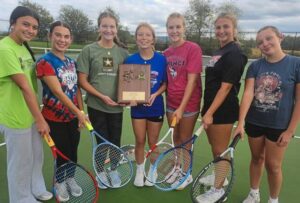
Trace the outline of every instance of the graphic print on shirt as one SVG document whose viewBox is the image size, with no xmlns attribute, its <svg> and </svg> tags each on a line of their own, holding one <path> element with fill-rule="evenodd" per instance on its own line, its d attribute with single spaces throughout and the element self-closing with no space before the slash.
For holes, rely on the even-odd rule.
<svg viewBox="0 0 300 203">
<path fill-rule="evenodd" d="M 267 72 L 262 74 L 257 78 L 255 86 L 255 91 L 254 98 L 255 96 L 254 103 L 254 104 L 258 110 L 262 112 L 266 112 L 276 110 L 278 110 L 279 106 L 279 103 L 282 97 L 282 93 L 281 86 L 282 83 L 280 77 L 277 73 L 271 72 Z"/>
<path fill-rule="evenodd" d="M 177 77 L 179 72 L 180 72 L 181 68 L 185 66 L 186 62 L 185 62 L 184 58 L 183 58 L 179 56 L 170 56 L 169 58 L 168 56 L 168 61 L 167 66 L 168 64 L 168 69 L 170 72 L 171 77 L 174 79 Z"/>
<path fill-rule="evenodd" d="M 156 85 L 158 81 L 157 82 L 157 78 L 159 74 L 159 72 L 155 71 L 151 71 L 150 81 L 151 85 L 151 88 L 155 86 Z"/>
<path fill-rule="evenodd" d="M 206 68 L 210 67 L 214 67 L 215 65 L 219 60 L 222 56 L 223 55 L 214 55 L 216 56 L 212 56 L 208 63 L 207 62 Z"/>
<path fill-rule="evenodd" d="M 76 96 L 77 90 L 77 78 L 76 69 L 74 61 L 67 59 L 64 61 L 59 60 L 50 54 L 46 57 L 50 57 L 54 58 L 51 64 L 43 59 L 38 62 L 38 66 L 44 69 L 43 70 L 46 75 L 52 75 L 56 74 L 62 89 L 62 90 L 68 98 L 73 101 L 76 106 L 77 104 L 77 100 Z M 68 121 L 74 118 L 75 116 L 67 107 L 63 105 L 60 101 L 51 91 L 47 85 L 43 85 L 43 101 L 44 107 L 42 113 L 50 120 L 62 122 L 60 121 Z"/>
<path fill-rule="evenodd" d="M 103 72 L 113 72 L 113 58 L 111 57 L 103 57 Z"/>
<path fill-rule="evenodd" d="M 72 63 L 68 63 L 67 65 L 66 63 L 66 67 L 63 66 L 57 69 L 58 73 L 58 77 L 61 78 L 61 84 L 65 93 L 70 98 L 75 95 L 76 95 L 75 89 L 73 88 L 77 83 L 77 74 L 73 74 L 76 72 L 75 67 L 76 66 Z"/>
</svg>

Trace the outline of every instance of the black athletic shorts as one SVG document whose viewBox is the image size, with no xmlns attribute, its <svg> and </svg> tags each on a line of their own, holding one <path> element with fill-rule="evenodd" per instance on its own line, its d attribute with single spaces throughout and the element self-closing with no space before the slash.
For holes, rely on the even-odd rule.
<svg viewBox="0 0 300 203">
<path fill-rule="evenodd" d="M 145 119 L 152 122 L 163 122 L 164 118 L 164 116 L 160 116 L 156 117 L 130 117 L 133 119 Z"/>
<path fill-rule="evenodd" d="M 278 142 L 277 141 L 280 136 L 286 129 L 277 129 L 264 127 L 258 126 L 257 125 L 246 122 L 245 125 L 245 130 L 248 136 L 254 138 L 263 136 L 269 140 L 274 142 Z"/>
<path fill-rule="evenodd" d="M 231 124 L 235 123 L 238 119 L 239 114 L 239 110 L 238 106 L 230 105 L 221 105 L 216 111 L 213 115 L 213 124 Z M 204 116 L 209 107 L 209 105 L 206 106 L 204 105 L 201 112 L 201 116 Z"/>
</svg>

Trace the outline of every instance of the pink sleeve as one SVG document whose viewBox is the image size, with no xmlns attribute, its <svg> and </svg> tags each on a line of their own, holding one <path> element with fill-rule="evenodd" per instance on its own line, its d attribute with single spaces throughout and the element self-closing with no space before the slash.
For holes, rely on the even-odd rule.
<svg viewBox="0 0 300 203">
<path fill-rule="evenodd" d="M 201 73 L 202 71 L 202 52 L 201 48 L 197 45 L 195 44 L 191 44 L 191 46 L 189 52 L 187 56 L 187 61 L 188 63 L 186 67 L 187 71 L 187 72 L 192 73 Z"/>
<path fill-rule="evenodd" d="M 36 73 L 38 78 L 40 79 L 44 76 L 55 76 L 56 74 L 54 70 L 51 65 L 51 63 L 50 65 L 47 61 L 43 60 L 40 60 L 37 64 L 36 69 Z"/>
</svg>

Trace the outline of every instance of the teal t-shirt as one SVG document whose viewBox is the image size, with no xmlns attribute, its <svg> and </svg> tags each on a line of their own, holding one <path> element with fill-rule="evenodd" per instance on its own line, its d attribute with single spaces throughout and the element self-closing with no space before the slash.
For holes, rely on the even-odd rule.
<svg viewBox="0 0 300 203">
<path fill-rule="evenodd" d="M 11 78 L 12 75 L 19 74 L 25 74 L 27 80 L 35 93 L 37 89 L 37 83 L 35 71 L 34 66 L 34 62 L 30 54 L 24 45 L 17 44 L 14 40 L 9 37 L 4 37 L 0 42 L 0 123 L 5 126 L 10 128 L 19 129 L 23 129 L 28 128 L 34 123 L 34 119 L 26 103 L 21 90 L 17 85 Z"/>
<path fill-rule="evenodd" d="M 286 55 L 283 59 L 275 63 L 270 63 L 264 58 L 254 61 L 249 67 L 247 72 L 246 79 L 255 78 L 254 97 L 246 117 L 246 121 L 255 125 L 277 129 L 286 129 L 288 126 L 294 110 L 296 85 L 300 83 L 300 58 L 294 56 Z"/>
<path fill-rule="evenodd" d="M 79 55 L 77 61 L 78 68 L 77 70 L 88 75 L 88 80 L 91 85 L 98 91 L 105 95 L 110 97 L 112 100 L 117 101 L 117 97 L 118 73 L 119 64 L 123 63 L 125 58 L 128 56 L 128 52 L 126 50 L 115 45 L 111 48 L 104 48 L 100 46 L 97 42 L 95 42 L 83 48 L 82 52 Z M 104 112 L 111 113 L 119 113 L 123 111 L 123 108 L 119 106 L 115 107 L 109 106 L 105 104 L 102 100 L 92 95 L 87 94 L 86 100 L 87 106 Z"/>
</svg>

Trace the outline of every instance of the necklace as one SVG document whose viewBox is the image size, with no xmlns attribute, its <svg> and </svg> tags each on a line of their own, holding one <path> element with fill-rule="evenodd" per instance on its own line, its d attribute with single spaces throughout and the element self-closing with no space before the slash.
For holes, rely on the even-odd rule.
<svg viewBox="0 0 300 203">
<path fill-rule="evenodd" d="M 100 47 L 104 48 L 107 52 L 107 56 L 108 54 L 110 57 L 111 53 L 111 49 L 114 47 L 114 43 L 112 43 L 112 45 L 107 46 L 103 45 L 103 43 L 104 42 L 100 41 L 97 43 L 101 46 Z"/>
<path fill-rule="evenodd" d="M 148 61 L 153 58 L 154 54 L 154 52 L 151 52 L 151 56 L 150 57 L 148 56 L 146 57 L 141 55 L 143 54 L 140 53 L 141 58 L 144 60 L 144 64 L 147 64 L 147 60 Z"/>
</svg>

